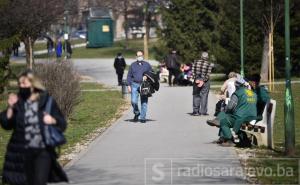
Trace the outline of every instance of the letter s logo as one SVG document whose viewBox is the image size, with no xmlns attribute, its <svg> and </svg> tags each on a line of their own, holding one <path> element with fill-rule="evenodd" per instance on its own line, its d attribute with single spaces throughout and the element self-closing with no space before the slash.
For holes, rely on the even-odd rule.
<svg viewBox="0 0 300 185">
<path fill-rule="evenodd" d="M 160 182 L 164 180 L 165 176 L 165 173 L 159 168 L 163 168 L 164 166 L 164 164 L 162 163 L 155 163 L 157 164 L 153 164 L 152 169 L 152 171 L 158 176 L 154 176 L 153 174 L 152 179 L 152 180 L 156 182 Z"/>
</svg>

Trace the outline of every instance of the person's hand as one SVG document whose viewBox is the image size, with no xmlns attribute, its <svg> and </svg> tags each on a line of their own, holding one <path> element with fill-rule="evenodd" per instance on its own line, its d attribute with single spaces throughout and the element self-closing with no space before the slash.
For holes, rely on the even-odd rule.
<svg viewBox="0 0 300 185">
<path fill-rule="evenodd" d="M 46 113 L 45 112 L 43 119 L 44 123 L 48 125 L 52 125 L 56 124 L 56 120 L 50 115 Z"/>
<path fill-rule="evenodd" d="M 128 86 L 128 92 L 131 93 L 131 86 Z"/>
<path fill-rule="evenodd" d="M 147 80 L 147 76 L 143 76 L 143 81 L 146 81 Z"/>
<path fill-rule="evenodd" d="M 203 80 L 199 80 L 197 84 L 197 80 L 196 82 L 198 87 L 202 87 L 204 85 L 204 81 Z"/>
<path fill-rule="evenodd" d="M 18 101 L 18 96 L 16 94 L 12 93 L 10 95 L 9 93 L 8 101 L 8 105 L 11 109 Z"/>
</svg>

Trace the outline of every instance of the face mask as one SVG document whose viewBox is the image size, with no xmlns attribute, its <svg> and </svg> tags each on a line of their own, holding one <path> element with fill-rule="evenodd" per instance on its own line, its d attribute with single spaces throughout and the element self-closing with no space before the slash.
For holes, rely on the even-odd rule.
<svg viewBox="0 0 300 185">
<path fill-rule="evenodd" d="M 23 100 L 27 100 L 31 95 L 31 88 L 19 88 L 19 95 Z"/>
<path fill-rule="evenodd" d="M 122 59 L 122 56 L 118 56 L 118 59 Z"/>
<path fill-rule="evenodd" d="M 137 56 L 137 61 L 141 62 L 142 61 L 145 59 L 141 56 L 139 56 L 138 58 Z"/>
</svg>

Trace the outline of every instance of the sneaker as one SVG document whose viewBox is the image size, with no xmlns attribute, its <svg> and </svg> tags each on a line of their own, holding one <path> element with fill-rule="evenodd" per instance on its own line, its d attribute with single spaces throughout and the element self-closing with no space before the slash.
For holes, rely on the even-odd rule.
<svg viewBox="0 0 300 185">
<path fill-rule="evenodd" d="M 215 126 L 219 128 L 220 128 L 220 123 L 218 119 L 213 119 L 215 120 L 207 120 L 207 124 L 211 126 Z"/>
<path fill-rule="evenodd" d="M 133 119 L 133 122 L 138 122 L 139 120 L 139 115 L 141 114 L 136 114 Z"/>
<path fill-rule="evenodd" d="M 219 144 L 220 146 L 227 147 L 235 147 L 233 146 L 237 145 L 230 140 L 226 140 L 228 141 L 224 141 L 223 143 Z"/>
<path fill-rule="evenodd" d="M 196 112 L 194 112 L 190 114 L 192 115 L 190 116 L 200 116 L 200 114 Z"/>
<path fill-rule="evenodd" d="M 141 123 L 146 123 L 146 120 L 140 120 Z"/>
</svg>

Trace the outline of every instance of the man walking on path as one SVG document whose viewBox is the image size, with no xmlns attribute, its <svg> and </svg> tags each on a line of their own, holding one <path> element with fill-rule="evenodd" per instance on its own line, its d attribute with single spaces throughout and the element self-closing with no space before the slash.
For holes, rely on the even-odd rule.
<svg viewBox="0 0 300 185">
<path fill-rule="evenodd" d="M 208 115 L 207 110 L 208 97 L 210 86 L 210 80 L 209 80 L 212 69 L 214 66 L 214 64 L 208 62 L 208 54 L 207 52 L 203 52 L 200 60 L 196 60 L 193 65 L 192 68 L 193 75 L 195 79 L 194 85 L 193 96 L 193 111 L 192 115 L 195 116 L 202 115 L 206 116 Z"/>
<path fill-rule="evenodd" d="M 139 115 L 141 123 L 145 123 L 146 121 L 147 106 L 148 102 L 148 97 L 146 96 L 142 96 L 140 97 L 141 101 L 141 112 L 139 111 L 138 102 L 139 97 L 140 93 L 139 91 L 141 84 L 146 78 L 144 75 L 144 73 L 152 70 L 152 68 L 150 64 L 144 60 L 142 51 L 138 51 L 136 55 L 137 55 L 137 61 L 131 64 L 131 65 L 128 72 L 127 80 L 128 86 L 128 90 L 131 94 L 131 102 L 133 109 L 134 117 L 133 121 L 136 122 L 139 120 Z"/>
<path fill-rule="evenodd" d="M 123 58 L 122 53 L 118 53 L 116 59 L 115 57 L 114 66 L 115 70 L 118 77 L 118 84 L 119 86 L 123 84 L 122 83 L 124 71 L 126 67 L 126 63 L 124 57 Z"/>
<path fill-rule="evenodd" d="M 166 66 L 169 72 L 168 83 L 169 81 L 169 86 L 175 85 L 179 82 L 177 80 L 179 73 L 180 67 L 180 63 L 178 62 L 178 58 L 176 50 L 172 50 L 172 51 L 166 58 Z M 172 78 L 174 75 L 174 79 L 172 83 Z"/>
<path fill-rule="evenodd" d="M 73 51 L 72 53 L 72 48 L 71 44 L 69 40 L 65 40 L 65 43 L 63 47 L 66 54 L 66 58 L 69 59 L 71 58 Z"/>
</svg>

